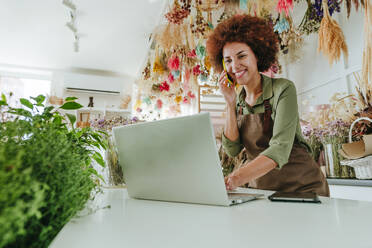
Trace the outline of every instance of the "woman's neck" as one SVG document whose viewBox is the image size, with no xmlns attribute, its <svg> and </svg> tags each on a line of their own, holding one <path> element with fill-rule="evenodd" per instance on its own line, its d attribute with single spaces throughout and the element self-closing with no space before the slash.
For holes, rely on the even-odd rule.
<svg viewBox="0 0 372 248">
<path fill-rule="evenodd" d="M 257 73 L 248 83 L 243 86 L 245 90 L 246 94 L 246 95 L 248 98 L 252 98 L 253 97 L 261 94 L 262 92 L 261 76 L 259 72 L 257 72 Z"/>
</svg>

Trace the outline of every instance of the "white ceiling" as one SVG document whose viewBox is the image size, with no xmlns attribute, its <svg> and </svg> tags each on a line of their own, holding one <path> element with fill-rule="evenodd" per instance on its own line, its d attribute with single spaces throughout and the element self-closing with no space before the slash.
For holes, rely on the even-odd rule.
<svg viewBox="0 0 372 248">
<path fill-rule="evenodd" d="M 70 20 L 68 8 L 62 4 L 62 0 L 0 0 L 0 65 L 13 65 L 26 67 L 65 70 L 71 68 L 78 68 L 107 71 L 136 77 L 143 65 L 149 44 L 149 35 L 160 19 L 164 8 L 165 0 L 75 0 L 71 1 L 77 6 L 76 24 L 80 37 L 80 51 L 77 53 L 73 51 L 73 33 L 64 25 Z"/>
</svg>

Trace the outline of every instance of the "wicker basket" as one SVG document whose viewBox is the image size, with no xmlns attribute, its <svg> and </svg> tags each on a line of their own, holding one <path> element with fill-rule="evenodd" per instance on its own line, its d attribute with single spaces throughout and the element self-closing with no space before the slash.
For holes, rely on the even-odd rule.
<svg viewBox="0 0 372 248">
<path fill-rule="evenodd" d="M 372 155 L 370 155 L 365 157 L 357 159 L 344 160 L 340 161 L 340 164 L 344 166 L 349 166 L 354 168 L 356 178 L 361 179 L 372 179 Z M 354 126 L 358 121 L 363 120 L 367 120 L 371 122 L 372 122 L 372 119 L 371 119 L 367 117 L 362 117 L 357 119 L 352 123 L 352 124 L 350 128 L 349 135 L 349 143 L 352 143 L 352 131 Z"/>
</svg>

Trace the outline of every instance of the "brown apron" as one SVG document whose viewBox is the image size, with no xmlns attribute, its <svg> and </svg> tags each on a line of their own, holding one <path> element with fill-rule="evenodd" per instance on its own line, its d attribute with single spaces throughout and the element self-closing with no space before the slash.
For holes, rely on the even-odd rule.
<svg viewBox="0 0 372 248">
<path fill-rule="evenodd" d="M 282 191 L 293 192 L 291 191 L 304 192 L 314 192 L 322 196 L 329 196 L 329 188 L 325 177 L 321 171 L 318 165 L 313 159 L 305 147 L 301 145 L 295 139 L 288 163 L 284 165 L 281 169 L 274 169 L 265 175 L 249 182 L 249 187 L 268 190 Z M 271 107 L 268 99 L 264 103 L 265 109 L 265 113 L 242 115 L 242 107 L 240 107 L 237 119 L 241 140 L 245 149 L 247 160 L 252 160 L 269 147 L 269 142 L 272 136 L 273 128 L 273 121 L 271 117 Z"/>
</svg>

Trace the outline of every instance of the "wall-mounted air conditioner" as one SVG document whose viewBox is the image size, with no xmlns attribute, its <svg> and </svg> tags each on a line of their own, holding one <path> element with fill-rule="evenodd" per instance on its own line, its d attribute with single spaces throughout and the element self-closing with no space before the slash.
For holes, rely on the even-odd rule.
<svg viewBox="0 0 372 248">
<path fill-rule="evenodd" d="M 101 94 L 120 95 L 123 90 L 125 82 L 125 78 L 121 77 L 117 77 L 101 76 L 84 74 L 70 73 L 64 73 L 64 87 L 67 92 L 90 93 L 97 94 Z"/>
</svg>

